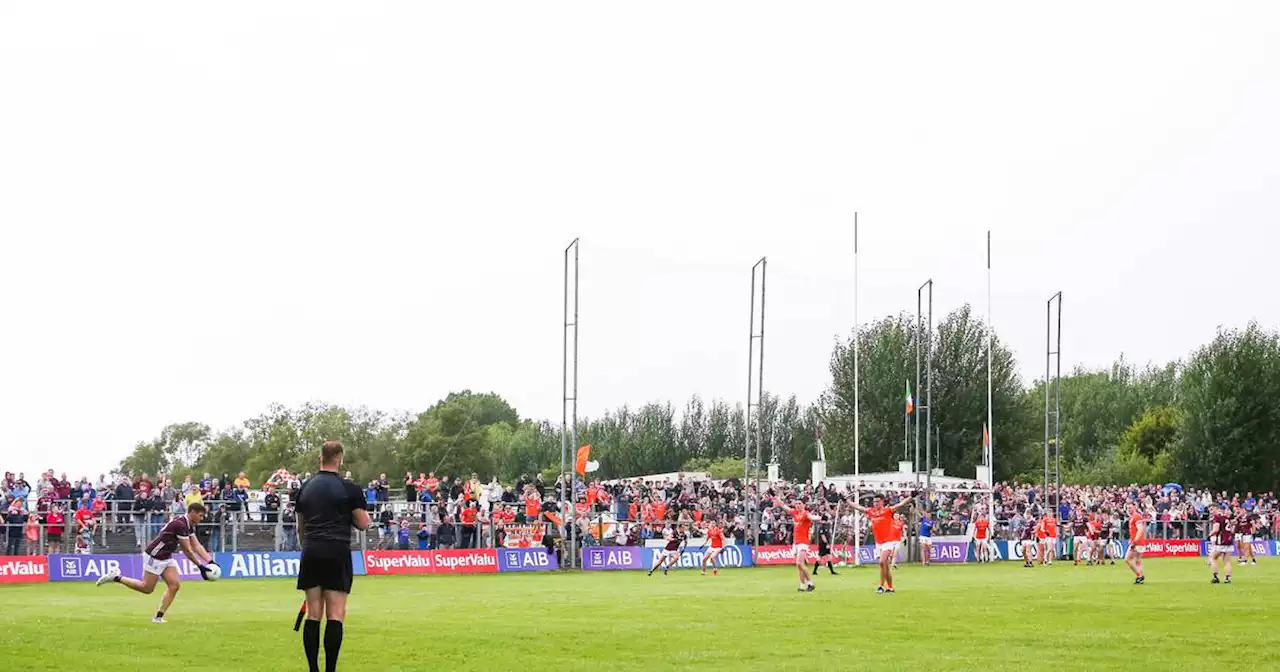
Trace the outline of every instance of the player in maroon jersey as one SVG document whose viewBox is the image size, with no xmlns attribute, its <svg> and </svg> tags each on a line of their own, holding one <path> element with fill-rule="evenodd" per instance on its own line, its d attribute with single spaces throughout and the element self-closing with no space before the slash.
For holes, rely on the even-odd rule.
<svg viewBox="0 0 1280 672">
<path fill-rule="evenodd" d="M 214 564 L 211 554 L 204 548 L 194 533 L 206 513 L 206 508 L 202 503 L 194 502 L 187 507 L 187 513 L 170 520 L 144 549 L 144 572 L 141 580 L 122 576 L 118 570 L 109 571 L 96 582 L 98 586 L 113 582 L 121 584 L 137 592 L 149 595 L 153 592 L 159 580 L 163 580 L 166 586 L 158 611 L 151 622 L 161 624 L 181 585 L 180 573 L 174 555 L 179 549 L 199 567 L 202 577 L 208 578 L 209 566 Z"/>
<path fill-rule="evenodd" d="M 1236 534 L 1237 556 L 1240 564 L 1244 565 L 1250 562 L 1257 564 L 1253 556 L 1252 546 L 1256 515 L 1247 511 L 1242 507 L 1238 507 L 1236 514 Z"/>
<path fill-rule="evenodd" d="M 1212 506 L 1211 511 L 1210 536 L 1210 565 L 1213 571 L 1212 584 L 1220 583 L 1219 574 L 1219 561 L 1225 569 L 1225 583 L 1230 585 L 1232 568 L 1231 559 L 1235 534 L 1235 522 L 1230 513 L 1229 507 Z"/>
<path fill-rule="evenodd" d="M 1073 560 L 1073 564 L 1078 566 L 1081 562 L 1082 556 L 1087 558 L 1088 536 L 1088 523 L 1083 514 L 1077 511 L 1071 521 L 1071 526 L 1073 537 L 1072 550 Z"/>
</svg>

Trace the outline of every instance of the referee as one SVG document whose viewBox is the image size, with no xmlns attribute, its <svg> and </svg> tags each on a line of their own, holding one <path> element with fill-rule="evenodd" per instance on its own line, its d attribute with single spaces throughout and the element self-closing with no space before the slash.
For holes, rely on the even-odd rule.
<svg viewBox="0 0 1280 672">
<path fill-rule="evenodd" d="M 311 672 L 319 672 L 320 618 L 327 619 L 324 636 L 327 672 L 335 672 L 342 642 L 347 598 L 352 586 L 353 576 L 352 558 L 350 550 L 351 527 L 364 531 L 370 523 L 364 494 L 357 485 L 339 477 L 343 456 L 343 446 L 339 441 L 329 440 L 322 445 L 320 471 L 302 486 L 296 501 L 297 526 L 302 548 L 297 587 L 305 592 L 306 621 L 303 628 L 303 646 Z"/>
</svg>

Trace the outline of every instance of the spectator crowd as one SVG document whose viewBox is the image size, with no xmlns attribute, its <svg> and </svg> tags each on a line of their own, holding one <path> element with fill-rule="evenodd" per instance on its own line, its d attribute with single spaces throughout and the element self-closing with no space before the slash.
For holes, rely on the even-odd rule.
<svg viewBox="0 0 1280 672">
<path fill-rule="evenodd" d="M 759 498 L 754 484 L 734 478 L 722 480 L 686 475 L 679 478 L 638 478 L 609 481 L 575 480 L 572 494 L 566 478 L 547 483 L 541 474 L 523 475 L 509 485 L 493 477 L 484 483 L 475 472 L 465 477 L 410 472 L 393 485 L 385 473 L 365 484 L 366 499 L 377 525 L 364 543 L 381 549 L 441 549 L 536 544 L 559 549 L 571 536 L 578 545 L 640 545 L 670 525 L 684 526 L 696 540 L 704 523 L 714 519 L 737 543 L 752 543 L 758 532 L 761 544 L 791 544 L 791 519 L 776 502 L 802 500 L 819 518 L 819 529 L 837 544 L 865 540 L 867 522 L 854 514 L 853 503 L 882 495 L 890 505 L 905 497 L 920 496 L 917 514 L 927 510 L 934 518 L 934 535 L 969 535 L 970 523 L 993 507 L 997 535 L 1016 539 L 1022 527 L 1049 510 L 1065 521 L 1083 513 L 1122 518 L 1132 503 L 1152 517 L 1150 536 L 1169 538 L 1201 538 L 1210 504 L 1229 504 L 1259 515 L 1262 537 L 1273 535 L 1279 510 L 1275 493 L 1231 493 L 1186 489 L 1177 485 L 1063 486 L 1057 491 L 1033 484 L 1003 483 L 989 489 L 977 482 L 943 485 L 922 493 L 917 482 L 844 484 L 780 481 L 763 483 Z M 50 470 L 29 481 L 24 474 L 5 473 L 0 485 L 0 510 L 4 511 L 6 554 L 91 552 L 103 529 L 130 536 L 132 544 L 141 549 L 167 520 L 198 498 L 213 511 L 201 530 L 211 551 L 227 550 L 227 534 L 249 523 L 279 528 L 277 549 L 297 550 L 296 516 L 291 505 L 309 474 L 296 475 L 280 469 L 256 490 L 245 474 L 184 478 L 176 483 L 165 474 L 119 474 L 75 481 Z"/>
</svg>

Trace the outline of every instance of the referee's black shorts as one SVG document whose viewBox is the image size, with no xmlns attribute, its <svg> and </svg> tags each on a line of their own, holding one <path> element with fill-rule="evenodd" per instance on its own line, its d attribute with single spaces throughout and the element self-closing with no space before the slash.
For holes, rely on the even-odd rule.
<svg viewBox="0 0 1280 672">
<path fill-rule="evenodd" d="M 331 542 L 305 542 L 302 550 L 296 589 L 305 590 L 318 587 L 328 591 L 350 593 L 353 581 L 352 555 L 348 544 Z"/>
</svg>

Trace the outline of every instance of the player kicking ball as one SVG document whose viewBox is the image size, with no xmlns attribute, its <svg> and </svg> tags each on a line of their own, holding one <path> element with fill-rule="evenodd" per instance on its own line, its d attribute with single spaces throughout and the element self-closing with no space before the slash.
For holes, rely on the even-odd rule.
<svg viewBox="0 0 1280 672">
<path fill-rule="evenodd" d="M 678 530 L 673 526 L 664 527 L 663 535 L 666 543 L 660 555 L 659 562 L 648 572 L 648 576 L 652 576 L 654 572 L 660 568 L 663 572 L 664 576 L 668 575 L 668 569 L 677 565 L 686 537 L 682 529 Z"/>
<path fill-rule="evenodd" d="M 101 586 L 110 583 L 119 583 L 136 592 L 148 595 L 153 593 L 159 580 L 164 580 L 165 587 L 160 606 L 151 622 L 158 624 L 165 623 L 164 617 L 174 600 L 181 586 L 181 580 L 177 562 L 172 555 L 180 549 L 186 557 L 196 563 L 203 579 L 217 578 L 221 574 L 210 554 L 195 536 L 194 532 L 206 514 L 206 508 L 202 503 L 194 502 L 187 507 L 187 513 L 170 520 L 144 549 L 144 566 L 142 580 L 121 576 L 118 570 L 114 570 L 101 577 L 95 585 Z"/>
</svg>

